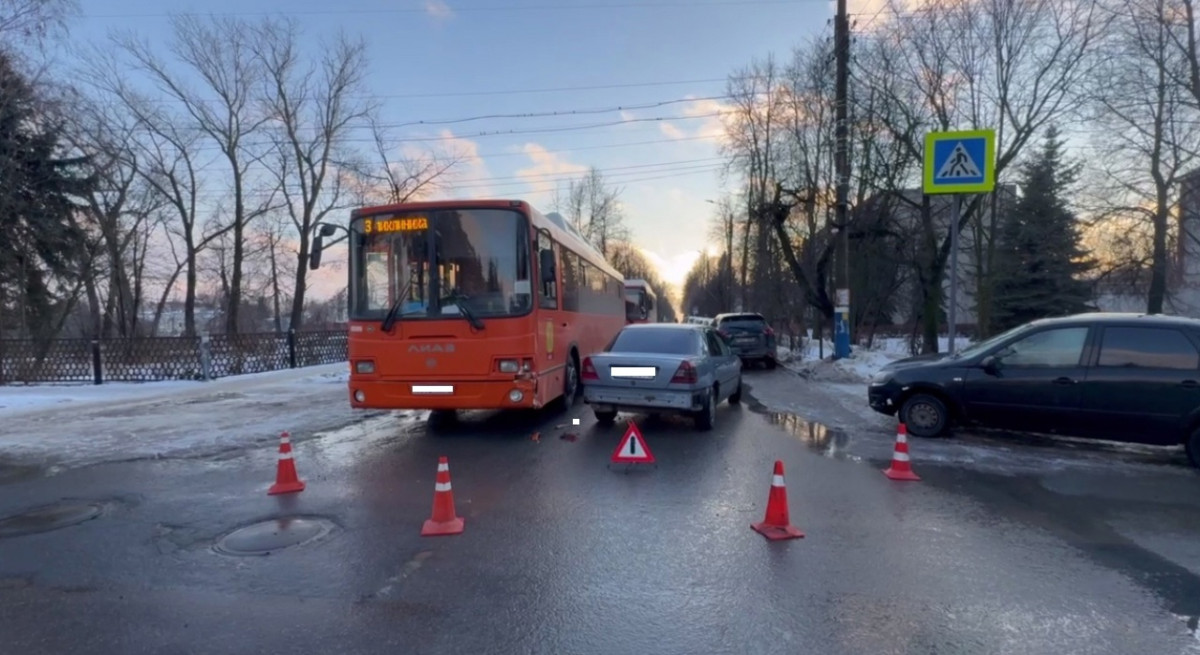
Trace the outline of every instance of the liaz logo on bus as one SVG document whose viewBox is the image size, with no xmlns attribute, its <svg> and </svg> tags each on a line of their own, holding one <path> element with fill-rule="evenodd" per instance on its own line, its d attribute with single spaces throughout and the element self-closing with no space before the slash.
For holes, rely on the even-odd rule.
<svg viewBox="0 0 1200 655">
<path fill-rule="evenodd" d="M 443 345 L 437 344 L 428 344 L 420 345 L 414 344 L 409 346 L 408 352 L 413 353 L 451 353 L 455 352 L 455 348 L 454 344 L 447 344 Z"/>
<path fill-rule="evenodd" d="M 383 233 L 420 231 L 428 229 L 428 217 L 418 216 L 420 217 L 396 218 L 368 218 L 363 220 L 363 231 L 368 234 L 374 232 Z"/>
</svg>

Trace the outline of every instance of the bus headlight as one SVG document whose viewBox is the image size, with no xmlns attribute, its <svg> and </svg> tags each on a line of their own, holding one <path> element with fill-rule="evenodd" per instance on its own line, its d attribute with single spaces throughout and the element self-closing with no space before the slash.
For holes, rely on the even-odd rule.
<svg viewBox="0 0 1200 655">
<path fill-rule="evenodd" d="M 517 373 L 519 369 L 519 364 L 517 360 L 505 359 L 504 360 L 500 360 L 498 365 L 500 373 Z"/>
<path fill-rule="evenodd" d="M 356 390 L 354 394 L 355 400 L 360 403 L 365 402 L 365 393 L 361 390 Z"/>
<path fill-rule="evenodd" d="M 522 401 L 524 397 L 523 392 L 517 389 L 510 390 L 509 397 L 510 401 L 514 403 L 518 403 Z"/>
<path fill-rule="evenodd" d="M 356 367 L 356 372 L 360 374 L 371 374 L 375 373 L 375 366 L 373 361 L 367 360 L 362 361 L 357 361 L 355 365 Z"/>
</svg>

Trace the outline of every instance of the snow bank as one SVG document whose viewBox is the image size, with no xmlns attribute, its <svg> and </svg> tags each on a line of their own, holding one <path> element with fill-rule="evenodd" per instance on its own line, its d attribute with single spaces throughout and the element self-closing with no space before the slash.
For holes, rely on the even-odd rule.
<svg viewBox="0 0 1200 655">
<path fill-rule="evenodd" d="M 228 393 L 266 384 L 334 377 L 343 382 L 348 381 L 349 371 L 347 363 L 325 365 L 281 370 L 227 377 L 211 381 L 193 381 L 179 380 L 138 383 L 72 384 L 52 384 L 21 386 L 0 386 L 0 418 L 4 418 L 49 410 L 60 411 L 74 411 L 87 408 L 149 402 L 167 399 L 181 400 L 208 394 Z"/>
<path fill-rule="evenodd" d="M 780 347 L 780 362 L 804 378 L 839 383 L 865 383 L 881 368 L 891 362 L 911 356 L 907 338 L 886 338 L 876 340 L 869 350 L 861 346 L 853 348 L 849 359 L 833 360 L 832 355 L 834 348 L 832 341 L 826 339 L 823 344 L 813 340 L 806 340 L 802 347 L 794 351 Z M 939 340 L 939 349 L 945 351 L 949 346 L 949 339 L 942 336 Z M 955 345 L 960 349 L 970 344 L 969 340 L 959 337 Z M 788 357 L 782 356 L 785 351 Z"/>
<path fill-rule="evenodd" d="M 97 463 L 152 458 L 201 457 L 249 448 L 273 448 L 281 431 L 288 431 L 298 440 L 363 419 L 364 413 L 350 408 L 347 387 L 349 367 L 342 363 L 224 378 L 209 382 L 177 381 L 89 386 L 0 387 L 0 462 L 45 466 L 54 471 Z"/>
</svg>

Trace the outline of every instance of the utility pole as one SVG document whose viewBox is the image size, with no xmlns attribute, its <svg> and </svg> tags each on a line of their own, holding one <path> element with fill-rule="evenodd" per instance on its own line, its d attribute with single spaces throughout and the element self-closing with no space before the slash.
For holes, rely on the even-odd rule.
<svg viewBox="0 0 1200 655">
<path fill-rule="evenodd" d="M 848 110 L 849 58 L 849 26 L 846 0 L 837 0 L 837 12 L 834 25 L 834 41 L 836 69 L 836 100 L 835 162 L 836 196 L 835 219 L 838 230 L 840 266 L 836 268 L 837 284 L 834 323 L 834 359 L 840 359 L 850 356 L 850 306 L 848 203 L 850 168 Z"/>
</svg>

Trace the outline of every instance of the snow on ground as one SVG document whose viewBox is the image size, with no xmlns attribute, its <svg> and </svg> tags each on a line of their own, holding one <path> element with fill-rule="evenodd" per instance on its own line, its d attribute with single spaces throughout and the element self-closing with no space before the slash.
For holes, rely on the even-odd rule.
<svg viewBox="0 0 1200 655">
<path fill-rule="evenodd" d="M 349 406 L 346 383 L 349 373 L 346 363 L 224 378 L 209 382 L 174 381 L 137 384 L 19 387 L 0 387 L 0 460 L 23 464 L 64 467 L 143 458 L 200 457 L 253 447 L 271 448 L 282 431 L 289 431 L 295 440 L 302 440 L 319 432 L 345 426 L 372 413 L 354 411 Z"/>
<path fill-rule="evenodd" d="M 870 349 L 859 346 L 853 348 L 849 359 L 833 360 L 832 355 L 834 349 L 832 341 L 826 339 L 823 344 L 807 339 L 803 346 L 793 351 L 783 347 L 778 348 L 780 362 L 791 370 L 808 379 L 847 384 L 865 383 L 880 369 L 889 363 L 912 355 L 906 338 L 887 338 L 876 340 Z M 944 352 L 949 347 L 949 338 L 939 338 L 939 350 Z M 971 341 L 960 337 L 955 344 L 958 349 L 966 347 Z"/>
<path fill-rule="evenodd" d="M 176 380 L 140 383 L 70 384 L 52 384 L 21 386 L 0 386 L 0 417 L 4 418 L 43 410 L 72 411 L 82 408 L 123 403 L 145 402 L 170 397 L 178 400 L 185 397 L 235 391 L 246 387 L 341 374 L 340 381 L 345 382 L 348 378 L 348 367 L 346 362 L 328 365 L 274 371 L 221 378 L 213 381 Z"/>
</svg>

